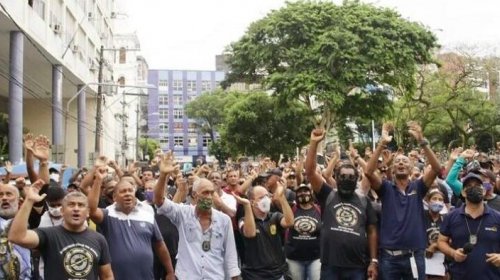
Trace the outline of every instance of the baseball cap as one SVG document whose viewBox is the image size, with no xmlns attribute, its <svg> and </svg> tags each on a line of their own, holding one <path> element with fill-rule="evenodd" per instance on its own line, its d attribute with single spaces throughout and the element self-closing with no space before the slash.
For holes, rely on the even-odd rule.
<svg viewBox="0 0 500 280">
<path fill-rule="evenodd" d="M 469 173 L 463 178 L 462 179 L 462 183 L 464 187 L 466 186 L 467 182 L 474 179 L 478 181 L 482 184 L 483 182 L 481 176 L 475 173 L 471 173 L 473 172 Z"/>
</svg>

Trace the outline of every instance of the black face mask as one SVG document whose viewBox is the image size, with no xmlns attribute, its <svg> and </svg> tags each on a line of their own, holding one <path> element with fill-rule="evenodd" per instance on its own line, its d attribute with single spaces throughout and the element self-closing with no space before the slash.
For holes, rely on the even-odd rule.
<svg viewBox="0 0 500 280">
<path fill-rule="evenodd" d="M 339 195 L 343 198 L 349 198 L 353 196 L 357 185 L 357 181 L 349 180 L 339 180 L 338 183 L 338 191 Z"/>
<path fill-rule="evenodd" d="M 484 198 L 483 189 L 481 186 L 472 186 L 468 188 L 465 191 L 467 201 L 468 201 L 474 204 L 477 204 L 483 201 Z"/>
<path fill-rule="evenodd" d="M 312 199 L 310 194 L 302 194 L 298 196 L 297 197 L 297 201 L 295 201 L 299 204 L 306 204 L 310 202 L 311 200 Z"/>
</svg>

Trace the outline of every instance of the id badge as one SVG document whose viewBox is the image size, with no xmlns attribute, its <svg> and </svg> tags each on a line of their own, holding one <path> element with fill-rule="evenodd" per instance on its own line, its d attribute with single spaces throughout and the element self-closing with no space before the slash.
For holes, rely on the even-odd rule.
<svg viewBox="0 0 500 280">
<path fill-rule="evenodd" d="M 472 233 L 469 237 L 469 243 L 473 245 L 476 245 L 477 243 L 477 235 L 473 234 Z"/>
<path fill-rule="evenodd" d="M 416 262 L 414 255 L 412 255 L 410 259 L 410 261 L 412 273 L 414 279 L 418 279 L 418 270 Z"/>
</svg>

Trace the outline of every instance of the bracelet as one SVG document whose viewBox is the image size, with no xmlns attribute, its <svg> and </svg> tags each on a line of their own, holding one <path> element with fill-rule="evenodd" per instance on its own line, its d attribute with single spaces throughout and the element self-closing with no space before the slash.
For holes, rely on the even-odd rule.
<svg viewBox="0 0 500 280">
<path fill-rule="evenodd" d="M 420 147 L 423 147 L 421 148 L 428 146 L 429 144 L 428 140 L 424 138 L 419 142 Z"/>
<path fill-rule="evenodd" d="M 378 259 L 374 258 L 372 258 L 370 263 L 373 263 L 378 265 Z"/>
</svg>

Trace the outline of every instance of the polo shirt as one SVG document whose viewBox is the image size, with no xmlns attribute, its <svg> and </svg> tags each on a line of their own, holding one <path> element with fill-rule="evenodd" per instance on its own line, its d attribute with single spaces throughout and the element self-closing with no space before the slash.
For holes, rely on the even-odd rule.
<svg viewBox="0 0 500 280">
<path fill-rule="evenodd" d="M 103 210 L 103 220 L 100 225 L 102 233 L 105 237 L 108 243 L 112 260 L 112 268 L 115 279 L 154 279 L 153 264 L 154 257 L 153 252 L 153 244 L 163 240 L 161 233 L 155 220 L 153 207 L 144 202 L 138 201 L 133 210 L 128 215 L 118 210 L 115 203 Z"/>
<path fill-rule="evenodd" d="M 281 237 L 284 229 L 281 226 L 280 222 L 283 214 L 279 212 L 271 212 L 262 220 L 255 217 L 256 236 L 252 238 L 248 238 L 243 235 L 244 217 L 240 221 L 240 230 L 243 237 L 245 249 L 245 262 L 242 267 L 242 278 L 248 280 L 259 280 L 263 279 L 274 280 L 281 279 L 286 271 L 287 267 L 284 253 L 282 247 L 282 241 Z"/>
<path fill-rule="evenodd" d="M 382 207 L 381 216 L 379 246 L 380 248 L 396 250 L 417 250 L 426 248 L 427 240 L 424 214 L 423 199 L 427 190 L 422 178 L 409 183 L 405 191 L 401 191 L 392 181 L 384 180 L 380 188 L 377 193 L 381 200 Z"/>
<path fill-rule="evenodd" d="M 490 279 L 500 279 L 500 269 L 491 264 L 486 262 L 487 257 L 484 254 L 491 253 L 500 253 L 500 213 L 485 205 L 484 214 L 474 219 L 465 213 L 465 205 L 455 209 L 445 216 L 440 228 L 440 233 L 445 236 L 451 238 L 451 247 L 455 249 L 462 248 L 469 240 L 469 231 L 467 227 L 467 223 L 472 234 L 477 233 L 477 243 L 468 255 L 464 262 L 452 262 L 450 265 L 450 271 L 454 279 L 473 279 L 477 280 Z"/>
</svg>

